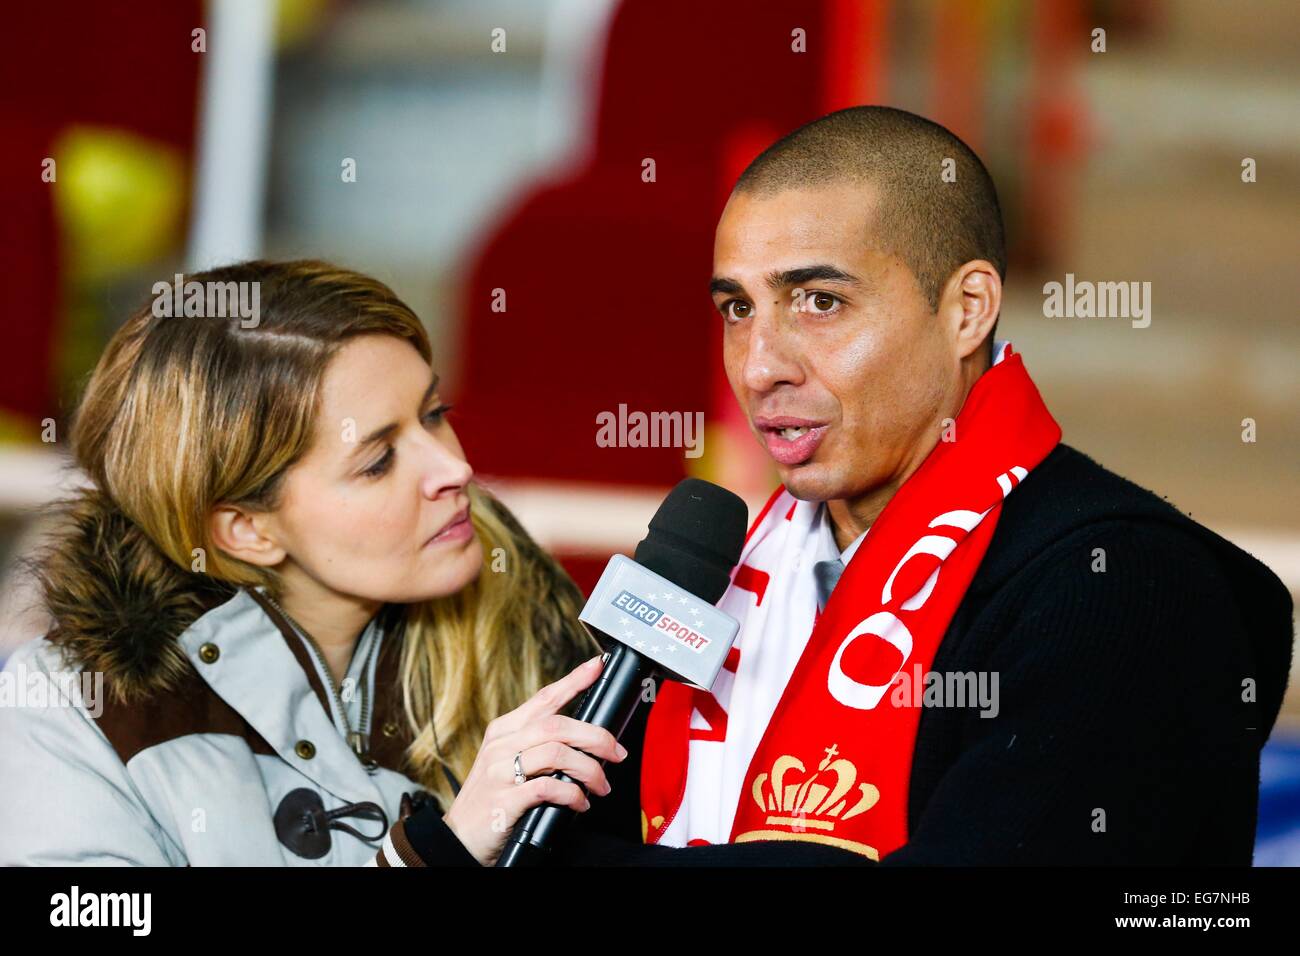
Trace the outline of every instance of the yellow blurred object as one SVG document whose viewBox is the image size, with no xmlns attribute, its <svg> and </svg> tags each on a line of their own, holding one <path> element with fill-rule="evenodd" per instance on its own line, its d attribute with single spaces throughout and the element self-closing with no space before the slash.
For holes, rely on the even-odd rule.
<svg viewBox="0 0 1300 956">
<path fill-rule="evenodd" d="M 54 154 L 57 164 L 56 210 L 66 242 L 65 266 L 72 281 L 99 280 L 117 275 L 158 259 L 174 251 L 182 239 L 182 221 L 187 193 L 187 174 L 183 157 L 177 149 L 114 128 L 70 127 L 55 143 Z"/>
<path fill-rule="evenodd" d="M 325 22 L 328 9 L 333 5 L 333 0 L 278 0 L 276 12 L 276 49 L 284 49 L 298 45 Z"/>
<path fill-rule="evenodd" d="M 39 440 L 40 432 L 40 425 L 31 419 L 0 408 L 0 446 L 7 445 L 24 445 Z"/>
</svg>

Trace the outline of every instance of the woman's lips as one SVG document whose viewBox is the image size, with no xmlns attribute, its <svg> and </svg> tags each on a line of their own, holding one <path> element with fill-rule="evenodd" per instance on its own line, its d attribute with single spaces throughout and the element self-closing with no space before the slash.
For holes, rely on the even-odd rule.
<svg viewBox="0 0 1300 956">
<path fill-rule="evenodd" d="M 769 453 L 778 463 L 789 466 L 801 464 L 809 460 L 813 455 L 825 436 L 828 426 L 797 419 L 780 419 L 764 420 L 756 419 L 755 424 L 759 427 Z M 786 438 L 784 432 L 788 428 L 805 429 L 797 438 Z"/>
<path fill-rule="evenodd" d="M 426 542 L 426 546 L 436 544 L 466 541 L 473 535 L 473 526 L 470 517 L 470 511 L 467 506 L 445 527 Z"/>
</svg>

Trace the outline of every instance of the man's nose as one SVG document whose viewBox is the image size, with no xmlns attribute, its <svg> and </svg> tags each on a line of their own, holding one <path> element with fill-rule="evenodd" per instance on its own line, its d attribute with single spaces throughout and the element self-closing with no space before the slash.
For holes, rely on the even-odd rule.
<svg viewBox="0 0 1300 956">
<path fill-rule="evenodd" d="M 778 314 L 773 314 L 780 306 L 774 306 L 762 315 L 756 315 L 752 322 L 748 339 L 742 378 L 746 387 L 755 392 L 765 393 L 782 384 L 800 385 L 804 379 L 787 320 Z"/>
</svg>

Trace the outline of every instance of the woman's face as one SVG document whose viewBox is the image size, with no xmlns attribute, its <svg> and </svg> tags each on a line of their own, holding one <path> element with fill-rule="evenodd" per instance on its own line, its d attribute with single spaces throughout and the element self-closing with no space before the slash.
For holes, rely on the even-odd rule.
<svg viewBox="0 0 1300 956">
<path fill-rule="evenodd" d="M 366 335 L 351 340 L 333 357 L 324 378 L 315 438 L 310 451 L 286 473 L 280 508 L 264 518 L 266 528 L 296 568 L 330 590 L 372 601 L 410 603 L 455 593 L 475 579 L 482 567 L 482 550 L 469 518 L 468 484 L 473 473 L 445 413 L 438 391 L 438 379 L 411 344 L 390 335 Z"/>
</svg>

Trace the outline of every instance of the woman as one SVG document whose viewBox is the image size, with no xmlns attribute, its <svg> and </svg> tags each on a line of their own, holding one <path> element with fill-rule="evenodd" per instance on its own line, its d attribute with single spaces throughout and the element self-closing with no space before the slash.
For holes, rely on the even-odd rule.
<svg viewBox="0 0 1300 956">
<path fill-rule="evenodd" d="M 598 795 L 610 789 L 597 757 L 619 762 L 626 754 L 610 734 L 560 713 L 599 674 L 599 646 L 578 624 L 579 591 L 498 502 L 476 485 L 441 400 L 427 335 L 415 315 L 382 283 L 322 262 L 248 262 L 188 277 L 183 317 L 147 302 L 115 333 L 89 382 L 73 427 L 72 453 L 91 483 L 68 504 L 67 523 L 35 568 L 54 627 L 12 656 L 6 669 L 29 688 L 24 706 L 0 710 L 0 862 L 235 865 L 493 863 L 518 816 L 541 802 L 588 809 L 583 787 L 549 776 L 561 769 Z M 217 296 L 235 294 L 258 304 L 257 315 L 225 317 Z"/>
</svg>

